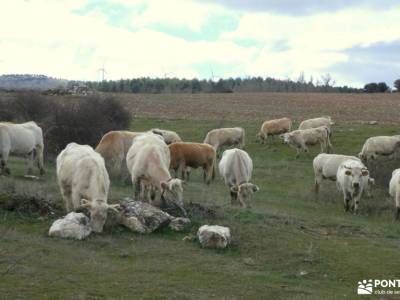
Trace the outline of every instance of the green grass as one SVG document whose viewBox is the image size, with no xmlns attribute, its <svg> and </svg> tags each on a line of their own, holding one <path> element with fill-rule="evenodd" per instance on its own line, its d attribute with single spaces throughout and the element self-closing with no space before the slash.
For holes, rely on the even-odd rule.
<svg viewBox="0 0 400 300">
<path fill-rule="evenodd" d="M 313 148 L 310 153 L 295 160 L 295 151 L 277 140 L 272 144 L 262 146 L 254 142 L 259 124 L 247 122 L 135 119 L 131 129 L 136 132 L 156 127 L 177 131 L 184 140 L 201 142 L 209 129 L 220 127 L 241 126 L 246 129 L 246 149 L 254 161 L 253 181 L 262 189 L 252 198 L 253 208 L 245 210 L 231 207 L 228 191 L 219 177 L 207 187 L 202 183 L 200 171 L 194 171 L 184 193 L 186 203 L 195 202 L 212 207 L 221 206 L 216 217 L 193 215 L 193 228 L 184 233 L 176 233 L 166 230 L 149 235 L 134 234 L 120 227 L 108 227 L 103 234 L 92 235 L 85 241 L 62 240 L 48 237 L 47 232 L 55 216 L 48 218 L 0 210 L 0 299 L 136 299 L 214 299 L 331 299 L 356 298 L 356 285 L 359 280 L 370 278 L 383 279 L 397 279 L 400 275 L 400 262 L 397 258 L 400 248 L 400 225 L 393 220 L 393 204 L 388 198 L 386 188 L 378 186 L 373 190 L 373 198 L 363 197 L 359 216 L 343 212 L 342 197 L 332 182 L 324 182 L 318 199 L 312 193 L 313 183 L 312 159 L 318 152 L 318 147 Z M 54 164 L 47 164 L 47 176 L 37 181 L 24 179 L 25 165 L 20 159 L 12 159 L 12 178 L 1 178 L 1 185 L 15 185 L 14 189 L 42 195 L 60 205 L 61 201 L 55 181 Z M 334 153 L 357 154 L 368 136 L 398 133 L 395 126 L 339 125 L 334 127 Z M 226 250 L 202 250 L 196 242 L 181 241 L 186 234 L 194 234 L 200 224 L 217 224 L 230 226 L 234 244 Z M 132 194 L 132 188 L 121 183 L 113 183 L 110 196 L 111 202 Z"/>
</svg>

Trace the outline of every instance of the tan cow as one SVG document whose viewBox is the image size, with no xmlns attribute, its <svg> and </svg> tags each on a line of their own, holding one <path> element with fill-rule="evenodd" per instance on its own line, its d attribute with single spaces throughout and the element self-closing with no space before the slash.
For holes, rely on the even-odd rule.
<svg viewBox="0 0 400 300">
<path fill-rule="evenodd" d="M 214 129 L 208 132 L 203 143 L 209 144 L 209 145 L 213 146 L 216 151 L 218 156 L 220 151 L 221 151 L 221 147 L 226 146 L 234 146 L 238 148 L 243 149 L 245 145 L 245 130 L 240 127 L 236 127 L 232 128 L 224 128 Z"/>
<path fill-rule="evenodd" d="M 260 140 L 261 144 L 263 144 L 267 142 L 267 137 L 270 136 L 274 137 L 276 135 L 282 134 L 291 131 L 292 123 L 292 121 L 288 118 L 280 118 L 282 119 L 277 119 L 265 121 L 262 125 L 260 131 L 256 136 L 256 138 Z"/>
<path fill-rule="evenodd" d="M 203 168 L 203 179 L 205 183 L 209 184 L 212 178 L 214 179 L 215 174 L 216 152 L 214 148 L 208 144 L 198 143 L 179 142 L 168 145 L 170 151 L 171 159 L 170 168 L 175 171 L 175 176 L 179 172 L 181 173 L 182 179 L 185 179 L 185 175 L 187 174 L 187 167 L 195 169 L 200 167 Z"/>
<path fill-rule="evenodd" d="M 329 136 L 330 131 L 328 127 L 322 125 L 321 127 L 302 130 L 297 130 L 281 135 L 285 143 L 297 150 L 296 158 L 298 158 L 300 154 L 300 150 L 303 150 L 304 152 L 308 152 L 308 147 L 313 145 L 320 144 L 321 149 L 321 153 L 325 151 L 329 153 L 329 152 L 332 147 Z"/>
<path fill-rule="evenodd" d="M 164 204 L 177 206 L 186 216 L 186 212 L 183 207 L 183 194 L 182 181 L 179 179 L 172 179 L 169 172 L 170 160 L 170 152 L 162 137 L 151 132 L 147 132 L 135 138 L 127 154 L 126 162 L 128 170 L 131 175 L 132 183 L 134 187 L 134 194 L 135 200 L 144 200 L 158 206 L 162 206 Z M 150 197 L 150 191 L 154 191 L 153 197 Z"/>
<path fill-rule="evenodd" d="M 67 212 L 78 210 L 85 208 L 89 210 L 90 214 L 90 224 L 94 232 L 102 232 L 107 216 L 108 209 L 116 210 L 119 205 L 108 205 L 107 202 L 110 180 L 105 166 L 104 160 L 101 155 L 95 152 L 92 147 L 85 145 L 81 145 L 74 143 L 70 143 L 66 147 L 58 156 L 56 161 L 57 179 L 66 208 Z"/>
<path fill-rule="evenodd" d="M 320 127 L 323 126 L 324 126 L 328 127 L 330 130 L 331 125 L 333 125 L 335 124 L 332 120 L 330 116 L 324 116 L 326 117 L 321 117 L 310 119 L 305 120 L 301 122 L 298 129 L 301 130 Z"/>
<path fill-rule="evenodd" d="M 96 148 L 95 151 L 101 154 L 104 159 L 107 170 L 111 178 L 123 180 L 129 179 L 129 174 L 128 170 L 126 166 L 126 155 L 128 151 L 132 144 L 134 138 L 143 133 L 141 132 L 119 131 L 110 131 L 104 135 L 99 143 Z"/>
<path fill-rule="evenodd" d="M 365 163 L 370 162 L 370 160 L 374 160 L 379 157 L 386 156 L 391 159 L 399 148 L 400 146 L 400 135 L 396 135 L 392 136 L 377 136 L 368 138 L 365 142 L 361 151 L 357 156 Z"/>
</svg>

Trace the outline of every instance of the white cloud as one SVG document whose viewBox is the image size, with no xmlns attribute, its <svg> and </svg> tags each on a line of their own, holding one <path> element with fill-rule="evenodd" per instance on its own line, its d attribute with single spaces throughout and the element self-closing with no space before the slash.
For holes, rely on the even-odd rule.
<svg viewBox="0 0 400 300">
<path fill-rule="evenodd" d="M 0 10 L 0 73 L 37 73 L 64 78 L 94 80 L 99 78 L 97 70 L 105 63 L 107 78 L 114 79 L 146 76 L 163 77 L 166 72 L 168 76 L 187 77 L 209 77 L 208 67 L 212 66 L 217 76 L 268 76 L 282 78 L 296 78 L 300 72 L 318 77 L 335 64 L 346 62 L 349 58 L 343 50 L 359 45 L 367 46 L 380 41 L 390 42 L 400 38 L 400 8 L 376 11 L 361 9 L 346 10 L 309 16 L 295 17 L 251 12 L 235 13 L 221 6 L 189 0 L 133 0 L 129 1 L 113 0 L 109 2 L 123 3 L 132 14 L 130 27 L 112 26 L 108 17 L 99 8 L 81 16 L 73 12 L 85 3 L 72 0 L 33 0 L 29 1 L 15 0 L 7 2 L 7 9 Z M 156 25 L 179 29 L 185 28 L 200 33 L 214 14 L 226 16 L 240 16 L 238 27 L 233 31 L 223 33 L 218 41 L 207 41 L 207 37 L 194 41 L 189 41 L 151 28 Z M 241 46 L 236 40 L 255 40 L 254 46 Z M 339 82 L 346 78 L 344 74 L 337 74 L 340 78 L 335 78 Z M 284 47 L 276 46 L 283 43 Z M 203 73 L 198 70 L 200 65 Z"/>
</svg>

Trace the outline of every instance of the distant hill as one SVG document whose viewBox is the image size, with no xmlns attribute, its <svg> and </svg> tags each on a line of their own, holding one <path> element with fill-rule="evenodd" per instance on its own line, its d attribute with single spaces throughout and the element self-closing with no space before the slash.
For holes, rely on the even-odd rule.
<svg viewBox="0 0 400 300">
<path fill-rule="evenodd" d="M 11 90 L 44 90 L 60 88 L 65 88 L 68 84 L 68 80 L 54 78 L 43 75 L 19 74 L 12 74 L 8 75 L 0 75 L 0 89 Z"/>
</svg>

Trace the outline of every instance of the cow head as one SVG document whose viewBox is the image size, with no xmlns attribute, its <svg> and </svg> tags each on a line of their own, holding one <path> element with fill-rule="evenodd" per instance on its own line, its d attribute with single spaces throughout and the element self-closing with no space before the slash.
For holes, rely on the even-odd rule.
<svg viewBox="0 0 400 300">
<path fill-rule="evenodd" d="M 251 195 L 256 192 L 259 191 L 259 187 L 257 185 L 250 183 L 243 183 L 239 185 L 235 185 L 231 187 L 231 192 L 236 193 L 240 203 L 245 207 L 250 206 L 249 202 L 250 202 Z"/>
<path fill-rule="evenodd" d="M 358 156 L 360 159 L 364 164 L 368 162 L 369 159 L 375 159 L 375 156 L 373 154 L 368 157 L 368 155 L 367 155 L 362 152 L 361 151 L 358 155 Z"/>
<path fill-rule="evenodd" d="M 283 141 L 285 144 L 289 144 L 291 140 L 291 135 L 292 137 L 291 133 L 285 133 L 278 136 L 282 139 L 283 139 Z"/>
<path fill-rule="evenodd" d="M 368 188 L 369 178 L 369 172 L 366 168 L 356 167 L 351 168 L 344 166 L 345 170 L 345 174 L 350 182 L 350 187 L 352 191 L 353 197 L 362 193 L 364 188 Z M 354 207 L 354 212 L 357 212 L 359 203 L 358 204 L 358 200 L 355 200 Z M 359 199 L 358 197 L 355 199 Z"/>
<path fill-rule="evenodd" d="M 111 209 L 117 212 L 118 212 L 117 208 L 120 208 L 119 204 L 112 205 L 106 204 L 108 203 L 104 200 L 98 199 L 91 201 L 84 199 L 81 200 L 81 205 L 80 209 L 87 209 L 90 213 L 90 224 L 94 232 L 102 232 L 107 216 L 108 209 Z"/>
<path fill-rule="evenodd" d="M 169 181 L 165 181 L 161 182 L 162 194 L 162 195 L 164 199 L 167 204 L 171 203 L 179 208 L 186 217 L 186 212 L 184 208 L 183 207 L 183 188 L 182 186 L 185 182 L 179 179 L 170 179 Z"/>
</svg>

